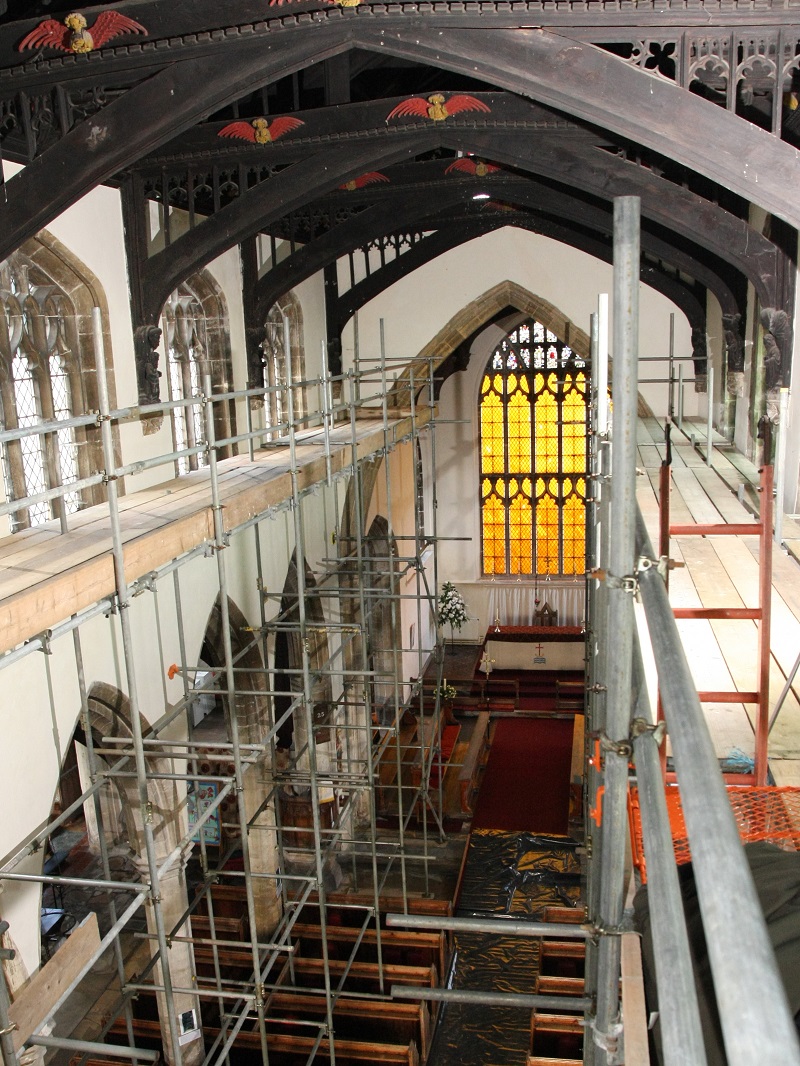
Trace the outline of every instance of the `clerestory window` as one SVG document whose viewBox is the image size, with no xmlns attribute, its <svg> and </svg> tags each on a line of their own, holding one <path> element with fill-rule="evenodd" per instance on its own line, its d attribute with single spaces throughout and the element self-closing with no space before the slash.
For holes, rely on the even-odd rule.
<svg viewBox="0 0 800 1066">
<path fill-rule="evenodd" d="M 64 291 L 19 252 L 0 265 L 0 398 L 3 429 L 14 430 L 67 419 L 84 410 L 81 384 L 80 343 L 76 327 L 77 312 Z M 73 427 L 61 427 L 48 434 L 30 435 L 6 442 L 2 449 L 3 478 L 7 499 L 16 500 L 37 496 L 79 480 L 78 443 Z M 61 495 L 35 501 L 12 515 L 11 531 L 32 526 L 78 510 L 82 502 L 78 492 L 66 492 Z"/>
<path fill-rule="evenodd" d="M 168 398 L 173 401 L 202 396 L 204 371 L 209 370 L 214 394 L 232 391 L 232 374 L 226 305 L 219 288 L 207 272 L 201 271 L 191 277 L 171 294 L 162 312 L 165 342 Z M 200 402 L 173 407 L 172 412 L 173 441 L 176 452 L 187 452 L 176 459 L 176 474 L 182 475 L 207 465 L 205 413 Z M 226 440 L 233 435 L 235 428 L 233 401 L 220 401 L 213 404 L 215 441 Z M 231 444 L 217 449 L 221 458 L 234 453 Z"/>
<path fill-rule="evenodd" d="M 587 465 L 586 404 L 588 374 L 585 360 L 537 320 L 528 320 L 505 337 L 490 357 L 481 383 L 480 400 L 481 448 L 480 479 L 483 572 L 487 575 L 571 575 L 585 572 L 585 510 Z"/>
</svg>

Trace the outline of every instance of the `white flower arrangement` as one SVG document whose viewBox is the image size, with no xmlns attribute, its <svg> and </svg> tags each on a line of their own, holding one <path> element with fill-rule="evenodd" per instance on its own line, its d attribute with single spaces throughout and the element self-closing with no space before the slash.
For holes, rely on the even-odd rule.
<svg viewBox="0 0 800 1066">
<path fill-rule="evenodd" d="M 446 581 L 442 587 L 438 608 L 438 619 L 439 625 L 448 625 L 455 629 L 460 630 L 468 618 L 466 605 L 461 594 L 452 582 Z"/>
</svg>

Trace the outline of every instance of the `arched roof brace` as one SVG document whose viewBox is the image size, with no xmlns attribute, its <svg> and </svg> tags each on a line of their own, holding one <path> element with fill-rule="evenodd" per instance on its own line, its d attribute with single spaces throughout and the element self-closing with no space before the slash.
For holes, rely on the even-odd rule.
<svg viewBox="0 0 800 1066">
<path fill-rule="evenodd" d="M 597 47 L 540 29 L 449 29 L 445 38 L 435 21 L 398 13 L 371 20 L 357 18 L 277 27 L 276 32 L 238 40 L 224 63 L 218 53 L 174 62 L 79 124 L 6 184 L 7 200 L 0 205 L 1 259 L 90 189 L 220 107 L 237 99 L 249 88 L 262 86 L 354 46 L 425 63 L 473 77 L 478 69 L 486 81 L 554 107 L 668 156 L 798 227 L 800 210 L 795 193 L 800 175 L 800 156 L 794 148 L 729 112 L 722 110 L 673 84 L 627 64 Z"/>
</svg>

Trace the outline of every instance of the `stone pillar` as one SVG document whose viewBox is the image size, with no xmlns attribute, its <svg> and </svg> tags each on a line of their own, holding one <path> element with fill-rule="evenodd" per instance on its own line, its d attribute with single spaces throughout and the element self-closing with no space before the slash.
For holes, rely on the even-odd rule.
<svg viewBox="0 0 800 1066">
<path fill-rule="evenodd" d="M 185 875 L 185 862 L 180 858 L 159 880 L 160 905 L 165 929 L 168 935 L 188 906 L 188 896 Z M 196 987 L 196 974 L 192 944 L 183 942 L 171 942 L 168 963 L 172 986 L 180 988 Z M 158 991 L 156 995 L 163 1034 L 164 1058 L 172 1066 L 179 1066 L 174 1062 L 169 1034 L 169 1015 L 164 992 Z M 185 1066 L 199 1066 L 206 1055 L 201 1034 L 181 1047 L 181 1063 Z M 197 1026 L 201 1027 L 200 999 L 185 993 L 174 993 L 173 998 L 180 1033 L 181 1015 L 191 1009 L 195 1009 Z M 156 927 L 153 907 L 149 902 L 145 904 L 148 933 L 155 937 Z M 136 857 L 135 861 L 143 883 L 149 882 L 149 872 L 146 860 Z M 175 935 L 191 936 L 191 926 L 188 920 Z M 155 983 L 163 984 L 161 967 L 158 963 L 153 972 Z M 156 939 L 150 939 L 151 951 L 154 956 L 159 949 Z"/>
<path fill-rule="evenodd" d="M 251 826 L 248 837 L 251 874 L 276 873 L 278 864 L 275 824 L 274 802 L 272 800 Z M 261 940 L 267 940 L 280 921 L 283 906 L 277 892 L 277 882 L 273 877 L 252 877 L 257 937 Z M 267 765 L 267 757 L 263 756 L 257 764 L 247 769 L 243 776 L 245 807 L 249 823 L 272 787 L 272 776 Z"/>
</svg>

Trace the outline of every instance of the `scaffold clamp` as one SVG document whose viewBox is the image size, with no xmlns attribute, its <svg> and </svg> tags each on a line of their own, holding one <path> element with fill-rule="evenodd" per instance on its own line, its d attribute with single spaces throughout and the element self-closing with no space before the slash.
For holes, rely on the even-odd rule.
<svg viewBox="0 0 800 1066">
<path fill-rule="evenodd" d="M 663 720 L 655 724 L 644 718 L 637 717 L 632 719 L 630 729 L 630 736 L 634 741 L 639 737 L 647 733 L 651 733 L 657 745 L 661 744 L 667 733 L 667 722 Z"/>
</svg>

